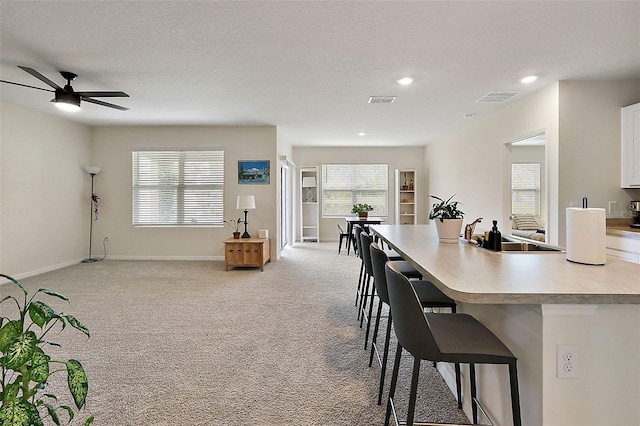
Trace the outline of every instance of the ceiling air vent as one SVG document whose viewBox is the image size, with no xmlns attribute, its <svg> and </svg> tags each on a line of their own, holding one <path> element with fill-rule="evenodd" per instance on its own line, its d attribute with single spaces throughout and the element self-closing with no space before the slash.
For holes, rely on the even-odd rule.
<svg viewBox="0 0 640 426">
<path fill-rule="evenodd" d="M 509 100 L 519 94 L 521 92 L 515 91 L 493 91 L 488 93 L 476 101 L 476 103 L 503 103 Z"/>
<path fill-rule="evenodd" d="M 368 102 L 368 103 L 373 104 L 389 104 L 394 103 L 397 97 L 395 96 L 370 96 Z"/>
</svg>

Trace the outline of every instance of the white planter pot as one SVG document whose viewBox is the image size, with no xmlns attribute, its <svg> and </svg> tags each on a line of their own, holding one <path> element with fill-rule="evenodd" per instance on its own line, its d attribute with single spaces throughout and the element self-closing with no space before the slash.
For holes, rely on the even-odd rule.
<svg viewBox="0 0 640 426">
<path fill-rule="evenodd" d="M 438 219 L 434 219 L 435 222 L 439 239 L 440 242 L 447 243 L 458 243 L 459 239 L 461 235 L 461 231 L 463 219 L 446 219 L 442 222 Z"/>
</svg>

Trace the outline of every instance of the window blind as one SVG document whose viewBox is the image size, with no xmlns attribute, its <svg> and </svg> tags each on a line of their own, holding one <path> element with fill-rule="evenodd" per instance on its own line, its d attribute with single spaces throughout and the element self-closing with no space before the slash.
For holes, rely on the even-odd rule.
<svg viewBox="0 0 640 426">
<path fill-rule="evenodd" d="M 223 225 L 224 151 L 188 151 L 168 150 L 166 151 L 132 151 L 132 222 L 134 226 L 188 226 Z"/>
<path fill-rule="evenodd" d="M 512 214 L 530 214 L 535 217 L 540 217 L 540 173 L 541 167 L 539 163 L 514 163 L 512 166 Z"/>
<path fill-rule="evenodd" d="M 374 209 L 370 215 L 387 217 L 388 213 L 388 164 L 331 164 L 322 166 L 322 216 L 345 216 L 352 215 L 351 211 L 353 204 L 362 203 L 370 204 Z"/>
</svg>

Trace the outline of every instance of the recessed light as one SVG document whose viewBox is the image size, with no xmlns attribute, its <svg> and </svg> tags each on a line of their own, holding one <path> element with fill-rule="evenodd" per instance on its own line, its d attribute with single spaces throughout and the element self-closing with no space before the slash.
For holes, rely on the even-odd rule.
<svg viewBox="0 0 640 426">
<path fill-rule="evenodd" d="M 358 132 L 357 135 L 360 136 L 365 136 L 366 134 L 366 132 Z"/>
<path fill-rule="evenodd" d="M 401 85 L 408 85 L 412 83 L 413 82 L 413 78 L 409 77 L 405 77 L 398 80 L 396 81 Z"/>
<path fill-rule="evenodd" d="M 520 82 L 527 84 L 535 81 L 539 78 L 537 77 L 539 76 L 533 75 L 525 77 L 521 79 L 520 78 Z"/>
</svg>

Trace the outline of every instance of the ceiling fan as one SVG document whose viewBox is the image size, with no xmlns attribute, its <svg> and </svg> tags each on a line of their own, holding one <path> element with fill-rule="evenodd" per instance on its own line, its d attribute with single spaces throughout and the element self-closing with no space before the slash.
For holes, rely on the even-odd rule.
<svg viewBox="0 0 640 426">
<path fill-rule="evenodd" d="M 18 65 L 18 67 L 28 73 L 50 86 L 55 90 L 46 89 L 19 83 L 2 80 L 0 82 L 22 86 L 55 93 L 55 97 L 51 101 L 59 108 L 66 111 L 76 111 L 80 110 L 80 102 L 84 101 L 124 111 L 128 110 L 128 108 L 92 98 L 95 97 L 129 97 L 129 95 L 120 91 L 89 91 L 77 92 L 72 88 L 71 83 L 77 76 L 75 73 L 64 71 L 59 72 L 67 82 L 63 88 L 32 68 Z"/>
</svg>

